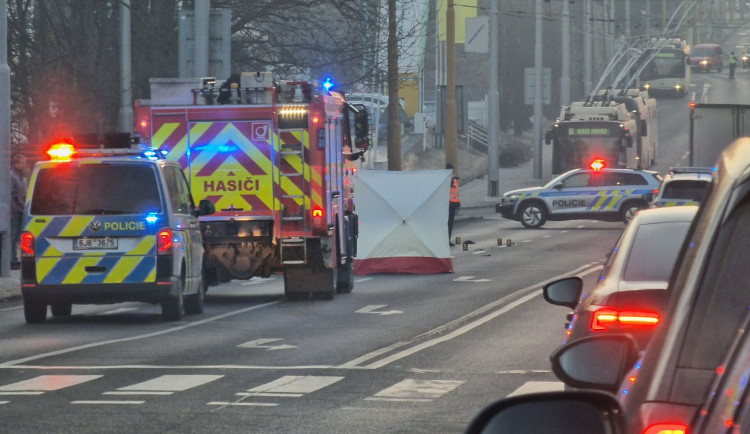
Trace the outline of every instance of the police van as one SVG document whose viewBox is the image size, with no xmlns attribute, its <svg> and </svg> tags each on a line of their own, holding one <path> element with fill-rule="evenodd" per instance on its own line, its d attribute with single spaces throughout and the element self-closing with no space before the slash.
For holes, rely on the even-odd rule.
<svg viewBox="0 0 750 434">
<path fill-rule="evenodd" d="M 63 317 L 71 315 L 73 304 L 105 304 L 133 301 L 160 304 L 163 318 L 168 321 L 181 319 L 183 313 L 196 314 L 203 312 L 205 286 L 202 273 L 203 249 L 197 216 L 212 214 L 215 206 L 206 200 L 195 206 L 185 177 L 178 163 L 161 158 L 156 152 L 125 149 L 77 149 L 72 143 L 58 143 L 49 149 L 50 161 L 37 162 L 31 174 L 21 237 L 21 283 L 26 323 L 37 323 L 46 321 L 48 305 L 53 316 Z"/>
<path fill-rule="evenodd" d="M 590 219 L 608 221 L 622 221 L 627 223 L 638 210 L 650 207 L 643 195 L 647 193 L 657 194 L 662 177 L 655 171 L 618 168 L 605 168 L 602 160 L 595 160 L 589 168 L 573 169 L 555 178 L 544 186 L 521 189 L 505 192 L 495 210 L 505 218 L 518 221 L 526 228 L 539 228 L 549 220 L 561 220 Z"/>
<path fill-rule="evenodd" d="M 672 167 L 669 172 L 663 178 L 662 183 L 657 194 L 644 196 L 645 200 L 650 202 L 651 208 L 662 207 L 692 205 L 699 205 L 710 185 L 713 178 L 714 168 L 698 167 Z"/>
</svg>

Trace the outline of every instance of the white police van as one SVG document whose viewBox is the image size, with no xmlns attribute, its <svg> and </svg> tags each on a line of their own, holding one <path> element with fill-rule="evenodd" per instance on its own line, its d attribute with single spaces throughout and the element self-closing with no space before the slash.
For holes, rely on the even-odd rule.
<svg viewBox="0 0 750 434">
<path fill-rule="evenodd" d="M 26 323 L 37 323 L 46 321 L 48 305 L 53 316 L 70 316 L 73 304 L 104 304 L 132 301 L 160 303 L 164 320 L 179 320 L 183 313 L 194 314 L 203 312 L 205 286 L 202 273 L 203 249 L 197 216 L 212 214 L 215 208 L 210 201 L 202 201 L 196 209 L 185 177 L 178 163 L 161 158 L 154 152 L 143 153 L 126 150 L 76 150 L 70 142 L 53 145 L 48 152 L 55 160 L 38 162 L 31 174 L 21 237 L 21 282 Z"/>
<path fill-rule="evenodd" d="M 587 219 L 628 222 L 638 210 L 648 208 L 649 204 L 642 196 L 647 193 L 657 194 L 661 180 L 660 174 L 654 171 L 619 168 L 602 168 L 602 162 L 594 162 L 590 168 L 573 169 L 555 178 L 544 186 L 520 189 L 505 192 L 495 210 L 505 218 L 518 221 L 526 228 L 539 228 L 549 220 L 564 220 Z"/>
<path fill-rule="evenodd" d="M 662 183 L 657 194 L 653 195 L 646 195 L 643 199 L 649 202 L 652 208 L 674 206 L 699 205 L 710 185 L 713 178 L 714 168 L 698 167 L 671 167 L 669 173 L 663 177 Z"/>
</svg>

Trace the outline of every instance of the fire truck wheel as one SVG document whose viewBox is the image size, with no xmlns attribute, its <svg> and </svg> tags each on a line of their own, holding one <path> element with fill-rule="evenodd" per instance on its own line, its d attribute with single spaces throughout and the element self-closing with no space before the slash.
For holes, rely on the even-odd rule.
<svg viewBox="0 0 750 434">
<path fill-rule="evenodd" d="M 54 303 L 50 305 L 52 315 L 55 317 L 67 317 L 71 315 L 72 309 L 72 303 Z"/>
<path fill-rule="evenodd" d="M 184 280 L 184 271 L 179 280 L 179 285 L 178 294 L 175 296 L 169 296 L 165 299 L 161 301 L 162 316 L 165 321 L 179 321 L 182 317 L 184 307 L 183 302 Z"/>
<path fill-rule="evenodd" d="M 47 304 L 43 302 L 35 301 L 31 301 L 24 298 L 24 313 L 26 322 L 30 324 L 33 323 L 41 323 L 46 320 L 47 308 Z"/>
<path fill-rule="evenodd" d="M 197 292 L 186 297 L 184 301 L 184 310 L 186 314 L 200 314 L 204 312 L 205 283 L 203 276 L 201 276 L 198 286 Z"/>
<path fill-rule="evenodd" d="M 336 287 L 337 293 L 351 293 L 354 284 L 353 277 L 353 263 L 351 258 L 347 258 L 346 263 L 338 267 L 337 274 L 338 278 Z"/>
<path fill-rule="evenodd" d="M 529 202 L 522 205 L 520 211 L 520 218 L 522 225 L 526 228 L 534 229 L 543 226 L 547 220 L 547 212 L 543 205 L 537 202 Z"/>
</svg>

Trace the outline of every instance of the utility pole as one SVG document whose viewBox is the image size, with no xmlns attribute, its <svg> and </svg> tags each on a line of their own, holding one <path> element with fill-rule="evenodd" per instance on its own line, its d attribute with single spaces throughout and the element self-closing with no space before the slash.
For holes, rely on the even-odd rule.
<svg viewBox="0 0 750 434">
<path fill-rule="evenodd" d="M 0 232 L 1 236 L 0 255 L 0 275 L 6 277 L 10 275 L 11 242 L 10 219 L 10 171 L 11 163 L 10 106 L 11 102 L 10 93 L 10 71 L 7 59 L 7 15 L 8 11 L 7 0 L 0 0 L 0 49 L 0 153 L 3 162 L 0 171 Z"/>
<path fill-rule="evenodd" d="M 206 77 L 209 73 L 209 28 L 210 6 L 210 0 L 195 0 L 194 5 L 194 25 L 195 29 L 194 52 L 194 57 L 195 61 L 194 72 L 197 77 Z"/>
<path fill-rule="evenodd" d="M 396 0 L 388 0 L 388 38 L 387 59 L 388 63 L 387 68 L 388 93 L 389 97 L 388 108 L 389 113 L 388 122 L 388 171 L 400 171 L 402 167 L 401 144 L 401 134 L 399 114 L 400 114 L 399 105 L 398 46 L 396 12 Z"/>
<path fill-rule="evenodd" d="M 454 0 L 447 0 L 446 21 L 446 103 L 444 120 L 445 128 L 445 154 L 446 164 L 451 164 L 457 177 L 459 173 L 459 169 L 457 153 L 457 111 L 455 89 L 455 15 Z"/>
<path fill-rule="evenodd" d="M 560 104 L 562 105 L 570 103 L 570 30 L 570 4 L 569 0 L 563 0 L 562 13 L 562 27 L 561 31 L 562 55 L 561 73 L 560 86 Z"/>
<path fill-rule="evenodd" d="M 119 9 L 120 15 L 120 96 L 119 121 L 119 132 L 123 132 L 132 133 L 134 126 L 134 115 L 132 105 L 132 83 L 131 60 L 131 21 L 130 0 L 121 0 Z"/>
<path fill-rule="evenodd" d="M 499 25 L 498 20 L 499 14 L 497 1 L 491 1 L 489 21 L 489 36 L 490 40 L 489 49 L 489 79 L 488 102 L 489 121 L 488 130 L 488 184 L 487 197 L 495 198 L 499 196 L 498 186 L 499 182 L 499 104 L 499 92 L 498 88 L 499 72 Z"/>
<path fill-rule="evenodd" d="M 541 142 L 542 140 L 542 106 L 543 102 L 542 97 L 543 94 L 542 89 L 543 68 L 542 57 L 542 24 L 543 0 L 536 0 L 535 34 L 535 74 L 534 117 L 534 162 L 533 166 L 534 170 L 534 179 L 542 179 Z"/>
<path fill-rule="evenodd" d="M 593 6 L 592 4 L 593 0 L 585 0 L 584 44 L 584 93 L 588 96 L 592 90 L 592 20 L 592 14 Z M 537 17 L 537 21 L 542 18 Z"/>
</svg>

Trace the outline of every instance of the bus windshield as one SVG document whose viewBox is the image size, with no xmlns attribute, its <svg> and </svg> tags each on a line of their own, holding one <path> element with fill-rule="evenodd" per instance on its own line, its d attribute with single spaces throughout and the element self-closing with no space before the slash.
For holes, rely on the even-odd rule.
<svg viewBox="0 0 750 434">
<path fill-rule="evenodd" d="M 642 71 L 640 76 L 641 80 L 654 80 L 662 78 L 684 78 L 686 73 L 686 66 L 685 55 L 682 50 L 664 49 L 658 51 Z M 649 56 L 653 53 L 648 52 L 643 55 Z"/>
</svg>

